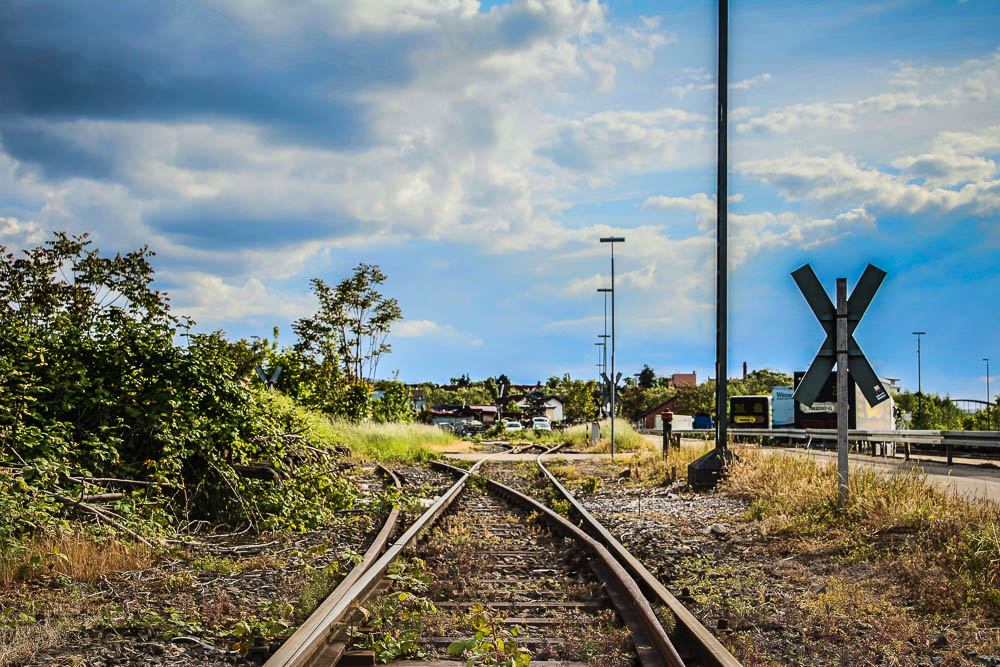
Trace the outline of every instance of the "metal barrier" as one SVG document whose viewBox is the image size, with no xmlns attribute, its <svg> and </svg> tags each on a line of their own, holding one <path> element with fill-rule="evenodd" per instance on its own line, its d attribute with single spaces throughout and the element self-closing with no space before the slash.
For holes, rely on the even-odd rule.
<svg viewBox="0 0 1000 667">
<path fill-rule="evenodd" d="M 929 430 L 850 430 L 848 436 L 850 442 L 888 442 L 945 446 L 976 447 L 992 449 L 1000 449 L 1000 431 L 951 431 Z M 796 440 L 836 440 L 836 429 L 749 429 L 729 428 L 728 433 L 735 436 L 749 436 L 782 438 Z M 674 430 L 673 435 L 691 435 L 714 436 L 712 431 L 696 429 L 692 430 Z M 644 430 L 651 434 L 660 434 L 661 430 Z"/>
</svg>

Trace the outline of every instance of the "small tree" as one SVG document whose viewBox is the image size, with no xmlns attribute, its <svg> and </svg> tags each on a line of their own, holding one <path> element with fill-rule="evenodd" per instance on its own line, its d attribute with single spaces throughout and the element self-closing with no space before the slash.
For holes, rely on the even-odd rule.
<svg viewBox="0 0 1000 667">
<path fill-rule="evenodd" d="M 385 281 L 386 276 L 377 265 L 361 263 L 354 270 L 354 274 L 331 289 L 319 277 L 312 280 L 313 290 L 320 302 L 320 309 L 313 317 L 300 319 L 292 325 L 299 338 L 298 346 L 328 357 L 331 346 L 339 356 L 348 379 L 352 382 L 373 382 L 381 355 L 392 350 L 386 341 L 392 323 L 403 317 L 396 299 L 383 296 L 376 288 Z"/>
<path fill-rule="evenodd" d="M 649 389 L 653 387 L 655 383 L 656 377 L 654 370 L 647 365 L 644 365 L 638 376 L 638 386 L 645 389 Z"/>
</svg>

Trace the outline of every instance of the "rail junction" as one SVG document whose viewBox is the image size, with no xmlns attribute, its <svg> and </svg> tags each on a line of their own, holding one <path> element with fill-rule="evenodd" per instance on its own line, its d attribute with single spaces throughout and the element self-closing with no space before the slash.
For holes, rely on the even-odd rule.
<svg viewBox="0 0 1000 667">
<path fill-rule="evenodd" d="M 611 634 L 630 637 L 630 663 L 646 667 L 687 665 L 733 667 L 740 664 L 708 630 L 560 484 L 545 466 L 544 458 L 556 448 L 537 454 L 536 463 L 552 485 L 552 496 L 569 506 L 575 524 L 542 502 L 479 472 L 490 456 L 466 470 L 437 462 L 433 465 L 454 475 L 456 482 L 399 536 L 399 510 L 393 511 L 361 562 L 267 662 L 267 667 L 318 665 L 375 665 L 376 654 L 371 650 L 359 650 L 359 638 L 374 630 L 365 626 L 368 609 L 393 590 L 394 576 L 409 557 L 419 558 L 433 572 L 428 594 L 437 612 L 452 612 L 455 618 L 484 611 L 504 627 L 503 637 L 510 638 L 515 625 L 517 647 L 527 648 L 533 656 L 531 665 L 577 667 L 587 664 L 580 654 L 580 638 Z M 415 643 L 438 654 L 470 634 L 456 634 L 453 625 L 439 623 L 425 629 Z M 398 660 L 389 665 L 457 665 L 466 663 Z M 428 539 L 436 534 L 452 535 L 455 539 Z M 512 450 L 525 453 L 538 445 Z"/>
</svg>

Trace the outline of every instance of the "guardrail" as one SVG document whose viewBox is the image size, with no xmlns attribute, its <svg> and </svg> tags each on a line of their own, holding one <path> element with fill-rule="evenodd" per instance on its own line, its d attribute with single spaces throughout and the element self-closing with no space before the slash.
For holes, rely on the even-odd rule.
<svg viewBox="0 0 1000 667">
<path fill-rule="evenodd" d="M 888 442 L 946 446 L 976 447 L 1000 449 L 1000 431 L 953 431 L 931 430 L 867 430 L 853 429 L 848 432 L 848 441 L 859 442 Z M 783 438 L 795 440 L 837 440 L 837 429 L 789 429 L 783 428 L 761 429 L 729 428 L 728 433 L 735 436 L 749 436 Z M 672 430 L 673 435 L 691 435 L 714 436 L 714 431 L 703 429 Z M 645 429 L 643 433 L 662 434 L 661 430 Z"/>
</svg>

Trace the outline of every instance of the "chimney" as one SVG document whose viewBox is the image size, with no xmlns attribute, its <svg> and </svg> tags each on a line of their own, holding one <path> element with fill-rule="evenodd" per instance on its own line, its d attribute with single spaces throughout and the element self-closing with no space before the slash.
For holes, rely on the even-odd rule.
<svg viewBox="0 0 1000 667">
<path fill-rule="evenodd" d="M 744 382 L 745 381 L 747 377 L 747 363 L 745 360 L 743 363 L 743 374 L 742 378 Z"/>
</svg>

